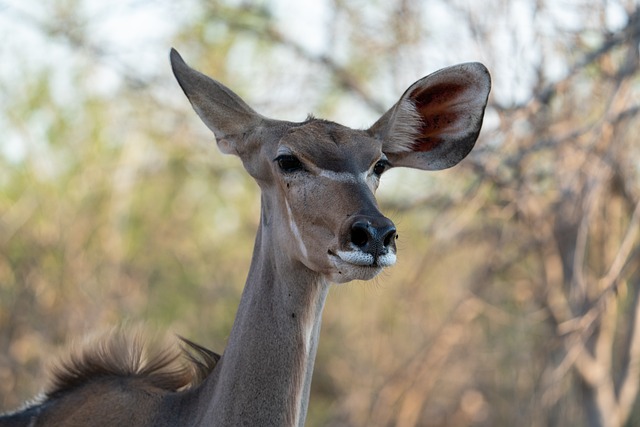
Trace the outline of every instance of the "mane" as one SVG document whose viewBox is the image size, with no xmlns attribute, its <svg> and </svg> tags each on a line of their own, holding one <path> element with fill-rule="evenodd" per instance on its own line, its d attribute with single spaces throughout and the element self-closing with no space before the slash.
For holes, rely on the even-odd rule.
<svg viewBox="0 0 640 427">
<path fill-rule="evenodd" d="M 73 349 L 70 354 L 51 367 L 51 383 L 45 391 L 45 398 L 52 398 L 68 392 L 98 379 L 123 378 L 136 380 L 138 387 L 147 386 L 170 392 L 179 391 L 197 386 L 212 372 L 221 356 L 180 336 L 180 343 L 160 344 L 147 339 L 140 332 L 128 333 L 118 330 L 110 333 L 105 337 L 90 340 L 78 348 Z"/>
</svg>

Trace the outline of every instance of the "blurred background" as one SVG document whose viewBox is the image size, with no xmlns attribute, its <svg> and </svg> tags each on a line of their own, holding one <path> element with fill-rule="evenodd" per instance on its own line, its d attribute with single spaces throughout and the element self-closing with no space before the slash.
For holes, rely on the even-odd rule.
<svg viewBox="0 0 640 427">
<path fill-rule="evenodd" d="M 456 168 L 438 173 L 391 170 L 378 191 L 383 212 L 395 220 L 400 234 L 398 264 L 373 282 L 334 286 L 327 302 L 307 424 L 317 426 L 640 426 L 638 395 L 640 376 L 640 75 L 639 70 L 640 4 L 632 0 L 425 0 L 363 1 L 121 0 L 0 0 L 0 379 L 0 411 L 14 409 L 46 385 L 46 368 L 71 344 L 96 331 L 142 323 L 148 328 L 182 335 L 222 353 L 247 273 L 259 214 L 258 189 L 235 158 L 219 154 L 212 135 L 197 118 L 170 73 L 168 48 L 177 47 L 188 63 L 230 86 L 261 114 L 299 122 L 310 113 L 354 127 L 367 128 L 417 79 L 444 66 L 466 61 L 482 61 L 491 71 L 494 84 L 483 131 L 474 152 Z"/>
</svg>

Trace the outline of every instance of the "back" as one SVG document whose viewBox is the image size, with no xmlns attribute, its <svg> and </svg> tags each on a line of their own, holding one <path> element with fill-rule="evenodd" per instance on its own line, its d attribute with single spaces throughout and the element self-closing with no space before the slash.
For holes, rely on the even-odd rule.
<svg viewBox="0 0 640 427">
<path fill-rule="evenodd" d="M 163 396 L 168 392 L 155 387 L 151 387 L 137 379 L 120 378 L 114 377 L 101 379 L 89 382 L 77 388 L 73 392 L 63 393 L 27 408 L 22 411 L 0 417 L 0 427 L 36 426 L 124 426 L 128 425 L 145 426 L 154 424 L 154 419 Z"/>
</svg>

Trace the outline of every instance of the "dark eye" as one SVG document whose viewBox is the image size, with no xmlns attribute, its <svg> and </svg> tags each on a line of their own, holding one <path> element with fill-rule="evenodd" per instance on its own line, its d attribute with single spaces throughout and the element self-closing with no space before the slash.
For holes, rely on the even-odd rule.
<svg viewBox="0 0 640 427">
<path fill-rule="evenodd" d="M 390 164 L 387 160 L 380 160 L 374 165 L 373 170 L 374 174 L 378 176 L 381 176 L 383 172 L 384 172 L 389 168 Z"/>
<path fill-rule="evenodd" d="M 298 158 L 292 155 L 279 155 L 275 160 L 278 164 L 279 168 L 284 172 L 289 173 L 301 170 L 303 169 L 303 165 Z"/>
</svg>

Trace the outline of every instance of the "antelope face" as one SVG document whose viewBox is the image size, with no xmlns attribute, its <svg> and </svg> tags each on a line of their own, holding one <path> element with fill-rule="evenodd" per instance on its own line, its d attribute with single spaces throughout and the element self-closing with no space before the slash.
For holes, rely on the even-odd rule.
<svg viewBox="0 0 640 427">
<path fill-rule="evenodd" d="M 490 75 L 483 65 L 476 63 L 461 64 L 441 70 L 419 80 L 409 87 L 397 103 L 367 130 L 354 130 L 335 123 L 316 119 L 295 123 L 269 119 L 257 113 L 228 88 L 187 66 L 177 52 L 172 51 L 171 58 L 174 74 L 201 119 L 214 133 L 219 147 L 223 152 L 239 156 L 248 172 L 256 179 L 262 189 L 263 227 L 272 227 L 274 231 L 270 237 L 278 242 L 268 242 L 290 259 L 298 261 L 311 270 L 337 283 L 357 279 L 371 279 L 385 267 L 393 265 L 396 259 L 395 225 L 379 211 L 374 196 L 381 174 L 391 166 L 408 167 L 427 170 L 438 170 L 454 166 L 471 151 L 479 134 L 490 88 Z"/>
<path fill-rule="evenodd" d="M 374 195 L 382 175 L 391 165 L 382 149 L 381 142 L 361 131 L 356 131 L 334 123 L 313 119 L 307 122 L 291 127 L 276 145 L 272 162 L 272 170 L 278 202 L 281 207 L 278 221 L 282 221 L 281 233 L 286 236 L 290 257 L 296 259 L 312 270 L 327 276 L 331 281 L 340 283 L 356 279 L 363 280 L 371 279 L 385 267 L 393 265 L 396 259 L 396 230 L 393 222 L 380 213 Z"/>
</svg>

